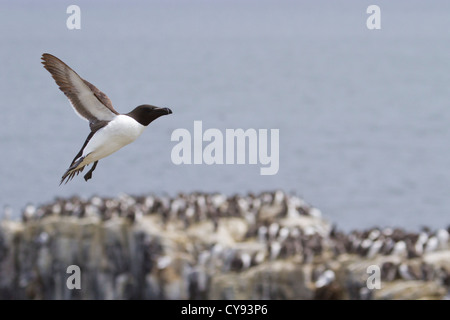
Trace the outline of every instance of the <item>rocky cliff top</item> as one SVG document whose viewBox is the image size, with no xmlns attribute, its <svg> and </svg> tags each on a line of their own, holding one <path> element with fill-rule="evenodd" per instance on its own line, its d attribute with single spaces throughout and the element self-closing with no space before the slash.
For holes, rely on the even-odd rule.
<svg viewBox="0 0 450 320">
<path fill-rule="evenodd" d="M 27 205 L 22 214 L 22 221 L 3 220 L 0 225 L 0 299 L 261 299 L 442 299 L 448 297 L 450 285 L 450 253 L 448 229 L 431 230 L 425 229 L 416 233 L 394 228 L 375 228 L 345 233 L 332 226 L 322 216 L 321 212 L 297 196 L 278 191 L 227 197 L 222 194 L 181 194 L 173 198 L 149 195 L 136 197 L 125 195 L 114 198 L 93 197 L 87 200 L 76 197 L 56 200 L 52 203 L 38 207 Z M 67 268 L 71 265 L 78 265 L 81 271 L 81 290 L 67 289 Z"/>
</svg>

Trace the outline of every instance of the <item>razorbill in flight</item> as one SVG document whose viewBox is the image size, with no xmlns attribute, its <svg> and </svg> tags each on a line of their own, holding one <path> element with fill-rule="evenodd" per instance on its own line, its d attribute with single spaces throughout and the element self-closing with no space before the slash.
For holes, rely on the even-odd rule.
<svg viewBox="0 0 450 320">
<path fill-rule="evenodd" d="M 110 100 L 106 95 L 89 82 L 83 79 L 74 71 L 58 58 L 45 52 L 42 57 L 44 67 L 50 72 L 60 89 L 68 98 L 76 113 L 81 117 L 88 121 L 91 131 L 81 149 L 75 157 L 68 169 L 62 177 L 60 184 L 70 181 L 74 176 L 79 174 L 88 164 L 94 164 L 84 177 L 87 182 L 90 178 L 100 159 L 108 156 L 138 138 L 146 127 L 158 117 L 173 113 L 169 108 L 160 108 L 150 105 L 140 105 L 127 114 L 120 114 L 114 109 Z"/>
</svg>

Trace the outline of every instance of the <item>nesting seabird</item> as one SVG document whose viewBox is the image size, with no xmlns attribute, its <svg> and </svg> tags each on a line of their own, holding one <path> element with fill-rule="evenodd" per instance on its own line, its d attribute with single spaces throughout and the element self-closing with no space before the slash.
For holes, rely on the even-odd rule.
<svg viewBox="0 0 450 320">
<path fill-rule="evenodd" d="M 81 172 L 88 164 L 94 164 L 83 178 L 87 181 L 91 178 L 99 160 L 108 156 L 137 139 L 148 125 L 158 117 L 173 113 L 169 108 L 162 108 L 145 104 L 137 107 L 127 114 L 119 114 L 114 108 L 109 98 L 92 84 L 82 78 L 61 60 L 50 54 L 44 53 L 42 57 L 44 67 L 50 72 L 60 89 L 67 97 L 76 113 L 82 118 L 88 121 L 91 131 L 81 149 L 75 157 L 67 170 L 62 177 L 60 185 L 66 179 L 66 183 Z"/>
</svg>

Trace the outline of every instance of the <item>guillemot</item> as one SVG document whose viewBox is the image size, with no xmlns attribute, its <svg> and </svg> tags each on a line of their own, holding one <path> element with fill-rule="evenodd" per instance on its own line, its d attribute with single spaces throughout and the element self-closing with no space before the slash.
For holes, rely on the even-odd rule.
<svg viewBox="0 0 450 320">
<path fill-rule="evenodd" d="M 144 104 L 137 107 L 127 114 L 120 114 L 114 109 L 110 99 L 92 84 L 82 78 L 59 58 L 45 52 L 42 56 L 42 64 L 50 73 L 62 92 L 66 95 L 74 110 L 80 117 L 88 121 L 91 131 L 80 150 L 61 179 L 60 185 L 65 181 L 67 182 L 84 170 L 85 166 L 93 163 L 92 167 L 83 178 L 87 181 L 91 178 L 99 160 L 108 156 L 137 139 L 148 125 L 158 117 L 172 113 L 171 109 Z"/>
</svg>

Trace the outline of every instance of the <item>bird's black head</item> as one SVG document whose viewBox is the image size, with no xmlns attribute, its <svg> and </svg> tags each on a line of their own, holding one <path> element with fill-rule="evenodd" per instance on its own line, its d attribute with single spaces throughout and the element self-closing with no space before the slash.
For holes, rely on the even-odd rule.
<svg viewBox="0 0 450 320">
<path fill-rule="evenodd" d="M 135 119 L 136 121 L 145 126 L 149 125 L 150 123 L 161 116 L 165 115 L 172 114 L 172 113 L 171 109 L 167 108 L 160 108 L 155 106 L 149 105 L 140 105 L 130 112 L 127 115 Z"/>
</svg>

